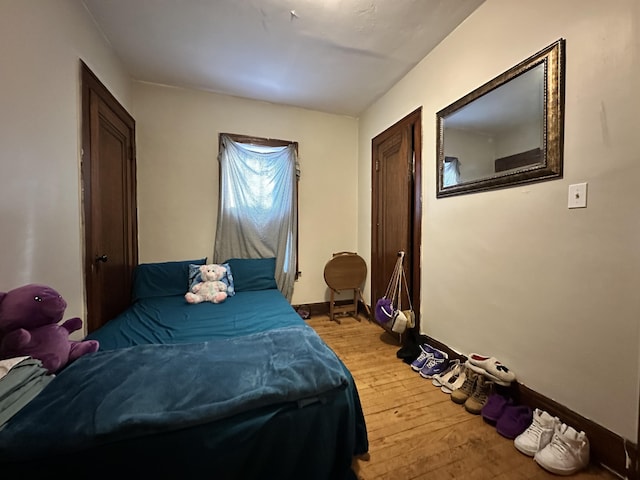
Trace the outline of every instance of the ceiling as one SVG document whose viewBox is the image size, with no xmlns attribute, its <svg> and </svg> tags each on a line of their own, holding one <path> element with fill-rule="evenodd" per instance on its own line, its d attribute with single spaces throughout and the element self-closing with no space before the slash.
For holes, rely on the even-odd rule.
<svg viewBox="0 0 640 480">
<path fill-rule="evenodd" d="M 481 4 L 483 0 L 81 0 L 103 34 L 134 79 L 146 82 L 201 90 L 357 117 L 409 71 Z"/>
</svg>

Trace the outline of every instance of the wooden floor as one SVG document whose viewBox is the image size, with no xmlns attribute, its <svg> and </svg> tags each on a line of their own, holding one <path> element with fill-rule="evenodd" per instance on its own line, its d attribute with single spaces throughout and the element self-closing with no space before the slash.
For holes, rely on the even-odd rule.
<svg viewBox="0 0 640 480">
<path fill-rule="evenodd" d="M 492 426 L 484 422 L 481 417 L 467 413 L 464 407 L 451 401 L 449 395 L 442 392 L 396 357 L 396 353 L 400 347 L 396 338 L 387 333 L 378 325 L 365 319 L 360 321 L 348 316 L 338 318 L 341 324 L 329 320 L 329 316 L 313 316 L 306 322 L 313 327 L 342 360 L 352 373 L 357 385 L 366 419 L 369 438 L 369 459 L 355 461 L 355 468 L 360 480 L 388 479 L 395 480 L 423 479 L 428 480 L 454 479 L 477 480 L 493 479 L 508 480 L 530 479 L 535 480 L 564 478 L 546 472 L 531 459 L 516 450 L 512 441 L 499 435 Z M 618 479 L 611 473 L 595 465 L 568 478 L 577 479 Z"/>
</svg>

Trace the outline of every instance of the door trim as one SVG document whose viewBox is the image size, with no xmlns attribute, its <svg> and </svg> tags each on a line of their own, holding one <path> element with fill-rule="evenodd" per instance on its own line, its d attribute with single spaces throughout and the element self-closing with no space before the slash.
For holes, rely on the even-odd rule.
<svg viewBox="0 0 640 480">
<path fill-rule="evenodd" d="M 422 106 L 418 108 L 376 136 L 372 140 L 372 165 L 371 228 L 371 250 L 372 274 L 378 260 L 374 255 L 377 249 L 376 221 L 378 213 L 376 172 L 377 150 L 374 145 L 382 142 L 399 130 L 410 126 L 412 130 L 412 146 L 414 158 L 413 206 L 411 220 L 413 229 L 411 259 L 412 257 L 412 288 L 410 293 L 416 318 L 415 331 L 420 332 L 421 317 L 420 313 L 421 297 L 421 254 L 422 238 L 421 234 L 422 216 L 422 127 L 421 122 Z M 374 308 L 377 300 L 374 296 L 374 285 L 371 281 L 371 300 Z"/>
<path fill-rule="evenodd" d="M 135 123 L 133 118 L 81 59 L 81 116 L 82 120 L 81 135 L 81 163 L 80 168 L 82 191 L 82 195 L 84 251 L 84 262 L 83 269 L 85 284 L 86 322 L 87 332 L 91 332 L 100 326 L 94 316 L 96 311 L 100 311 L 99 305 L 100 299 L 96 292 L 95 277 L 91 274 L 96 252 L 92 251 L 95 243 L 93 236 L 94 206 L 92 202 L 93 197 L 92 186 L 92 147 L 91 98 L 95 95 L 124 123 L 128 126 L 131 132 L 131 157 L 130 166 L 125 183 L 127 188 L 128 218 L 127 217 L 129 238 L 126 238 L 131 274 L 138 261 L 137 198 Z"/>
</svg>

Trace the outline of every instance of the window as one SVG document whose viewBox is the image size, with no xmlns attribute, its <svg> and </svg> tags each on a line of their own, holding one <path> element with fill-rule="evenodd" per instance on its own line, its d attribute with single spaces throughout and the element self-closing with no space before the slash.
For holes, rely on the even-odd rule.
<svg viewBox="0 0 640 480">
<path fill-rule="evenodd" d="M 443 177 L 443 187 L 456 185 L 460 183 L 460 165 L 459 161 L 457 157 L 445 157 Z"/>
<path fill-rule="evenodd" d="M 219 263 L 231 258 L 276 258 L 276 281 L 283 294 L 290 300 L 293 292 L 293 284 L 297 276 L 297 240 L 298 236 L 297 213 L 297 188 L 299 173 L 297 161 L 297 143 L 292 142 L 228 134 L 220 134 L 219 150 L 220 174 L 220 190 L 214 261 Z"/>
</svg>

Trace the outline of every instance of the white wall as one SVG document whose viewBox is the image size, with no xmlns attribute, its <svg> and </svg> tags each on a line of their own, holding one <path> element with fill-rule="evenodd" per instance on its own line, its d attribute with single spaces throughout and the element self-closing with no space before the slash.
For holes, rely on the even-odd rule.
<svg viewBox="0 0 640 480">
<path fill-rule="evenodd" d="M 640 253 L 640 188 L 640 136 L 637 131 L 640 96 L 637 85 L 640 74 L 640 3 L 635 0 L 604 2 L 597 0 L 488 0 L 402 80 L 362 116 L 359 127 L 359 251 L 370 252 L 370 139 L 416 108 L 423 106 L 423 115 L 422 324 L 423 332 L 463 353 L 476 352 L 493 355 L 513 368 L 522 383 L 631 441 L 637 441 L 639 383 Z M 566 39 L 566 111 L 563 179 L 482 193 L 435 199 L 435 112 L 562 37 Z M 568 185 L 588 181 L 588 209 L 567 209 Z"/>
<path fill-rule="evenodd" d="M 459 161 L 460 179 L 461 182 L 468 182 L 487 177 L 495 174 L 495 163 L 496 155 L 494 138 L 487 135 L 466 130 L 462 130 L 451 128 L 446 128 L 445 133 L 444 152 L 446 156 L 457 157 Z"/>
<path fill-rule="evenodd" d="M 130 101 L 129 80 L 118 59 L 113 55 L 80 2 L 76 0 L 0 0 L 0 291 L 6 291 L 27 283 L 45 283 L 59 291 L 68 302 L 65 318 L 76 316 L 85 317 L 83 269 L 83 242 L 80 182 L 81 108 L 80 58 L 88 65 L 126 108 Z"/>
<path fill-rule="evenodd" d="M 495 138 L 495 152 L 496 158 L 500 158 L 524 152 L 538 148 L 543 148 L 544 142 L 544 120 L 541 116 L 540 118 L 514 126 L 508 129 Z"/>
<path fill-rule="evenodd" d="M 296 282 L 292 303 L 297 304 L 323 301 L 329 297 L 323 274 L 324 266 L 335 252 L 356 250 L 357 156 L 357 119 L 198 91 L 166 87 L 137 82 L 134 86 L 134 116 L 137 121 L 139 232 L 140 262 L 147 262 L 212 257 L 217 217 L 218 175 L 218 136 L 220 132 L 281 139 L 299 142 L 299 159 L 301 170 L 299 197 L 299 265 L 303 276 Z"/>
</svg>

